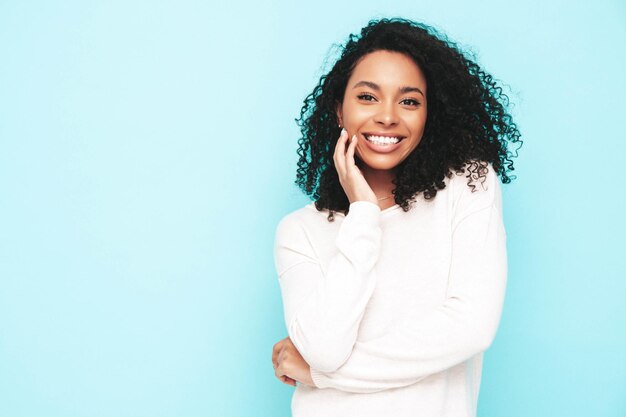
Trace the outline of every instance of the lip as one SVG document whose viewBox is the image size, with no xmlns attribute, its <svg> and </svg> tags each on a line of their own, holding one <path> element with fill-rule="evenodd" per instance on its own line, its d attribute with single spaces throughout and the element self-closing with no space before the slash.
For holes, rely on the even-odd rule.
<svg viewBox="0 0 626 417">
<path fill-rule="evenodd" d="M 363 141 L 366 145 L 369 148 L 373 151 L 379 153 L 390 153 L 394 151 L 399 148 L 402 142 L 406 137 L 399 135 L 391 134 L 387 133 L 383 134 L 379 133 L 368 133 L 370 132 L 361 134 Z M 364 135 L 372 135 L 390 137 L 399 137 L 402 139 L 398 143 L 391 145 L 378 145 L 371 142 L 366 139 Z"/>
</svg>

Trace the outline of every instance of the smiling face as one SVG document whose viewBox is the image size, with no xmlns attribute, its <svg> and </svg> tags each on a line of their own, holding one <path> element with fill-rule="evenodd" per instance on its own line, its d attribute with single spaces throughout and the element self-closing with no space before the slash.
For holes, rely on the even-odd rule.
<svg viewBox="0 0 626 417">
<path fill-rule="evenodd" d="M 351 136 L 357 134 L 356 155 L 370 168 L 378 170 L 389 170 L 394 168 L 407 157 L 418 145 L 422 138 L 427 118 L 426 85 L 426 78 L 420 69 L 410 57 L 401 53 L 383 50 L 379 50 L 363 56 L 354 69 L 348 81 L 342 103 L 337 108 L 338 119 Z"/>
</svg>

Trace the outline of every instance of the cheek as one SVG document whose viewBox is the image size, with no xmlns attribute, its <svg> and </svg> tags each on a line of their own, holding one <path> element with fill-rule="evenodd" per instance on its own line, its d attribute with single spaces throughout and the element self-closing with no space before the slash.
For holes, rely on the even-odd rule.
<svg viewBox="0 0 626 417">
<path fill-rule="evenodd" d="M 372 117 L 371 110 L 364 106 L 359 106 L 347 104 L 343 108 L 343 119 L 345 124 L 354 128 L 359 128 L 362 124 L 366 122 Z"/>
<path fill-rule="evenodd" d="M 412 133 L 420 137 L 421 137 L 425 129 L 426 123 L 426 115 L 423 115 L 411 121 L 410 125 L 411 127 Z"/>
<path fill-rule="evenodd" d="M 418 128 L 422 127 L 425 125 L 427 118 L 427 114 L 424 110 L 424 112 L 420 112 L 420 113 L 415 115 L 414 119 L 412 120 L 412 124 Z"/>
</svg>

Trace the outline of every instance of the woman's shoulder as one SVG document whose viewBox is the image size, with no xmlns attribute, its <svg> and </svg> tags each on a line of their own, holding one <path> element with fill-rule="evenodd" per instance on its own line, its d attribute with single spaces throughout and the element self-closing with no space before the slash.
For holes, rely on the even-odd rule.
<svg viewBox="0 0 626 417">
<path fill-rule="evenodd" d="M 498 182 L 498 175 L 491 162 L 481 161 L 471 161 L 463 164 L 461 172 L 457 172 L 455 169 L 451 168 L 450 171 L 452 175 L 449 181 L 450 183 L 459 184 L 464 184 L 470 188 L 470 185 L 478 186 L 476 187 L 486 190 L 491 183 Z"/>
<path fill-rule="evenodd" d="M 449 181 L 453 198 L 457 207 L 463 210 L 471 210 L 483 208 L 492 205 L 501 206 L 501 190 L 499 177 L 491 162 L 487 162 L 477 161 L 464 164 L 462 173 L 458 173 L 452 170 L 452 176 Z"/>
<path fill-rule="evenodd" d="M 320 220 L 327 221 L 328 210 L 318 211 L 313 201 L 303 206 L 287 213 L 279 220 L 277 229 L 286 229 L 290 230 L 299 229 L 310 227 L 320 223 Z M 343 216 L 343 213 L 338 215 Z"/>
</svg>

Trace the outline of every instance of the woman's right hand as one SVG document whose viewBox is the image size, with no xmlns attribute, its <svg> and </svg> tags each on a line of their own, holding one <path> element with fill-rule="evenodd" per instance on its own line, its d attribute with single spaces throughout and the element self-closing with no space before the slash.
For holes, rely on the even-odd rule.
<svg viewBox="0 0 626 417">
<path fill-rule="evenodd" d="M 357 201 L 369 201 L 377 205 L 379 204 L 376 196 L 364 177 L 361 170 L 355 165 L 354 154 L 358 138 L 355 134 L 346 149 L 346 144 L 349 135 L 344 127 L 336 145 L 333 158 L 340 182 L 347 196 L 350 203 Z"/>
</svg>

